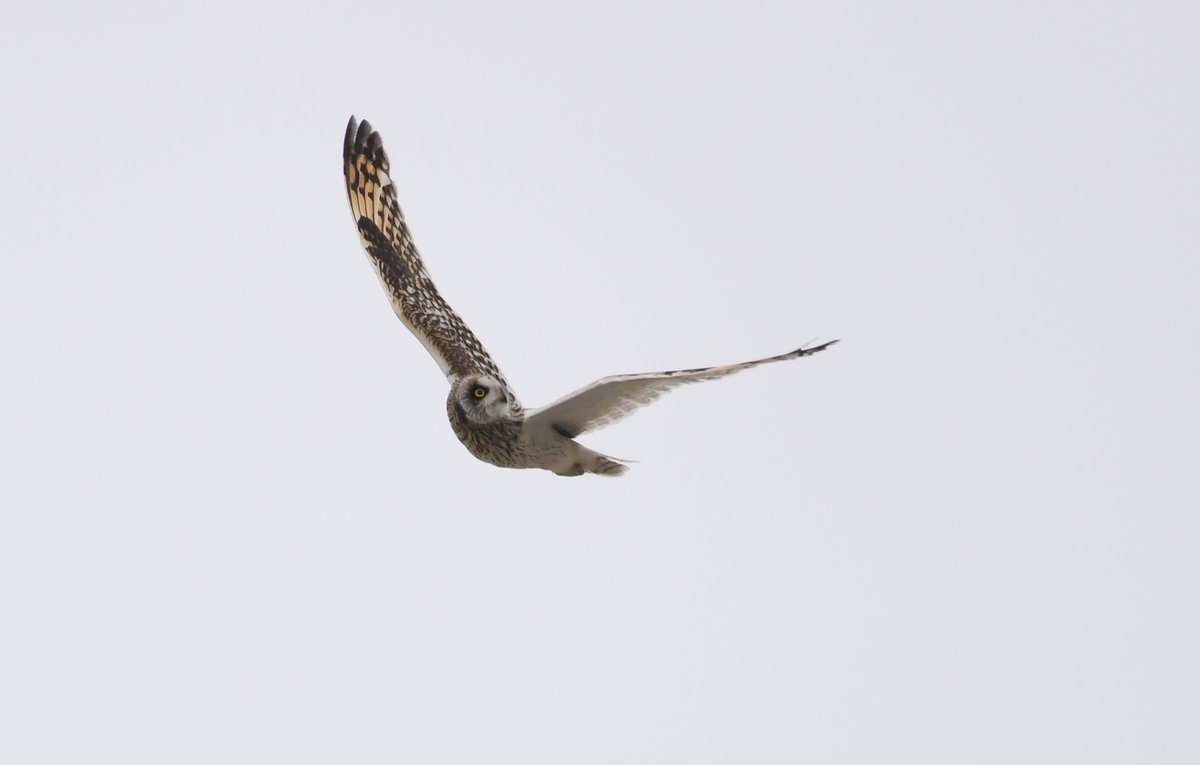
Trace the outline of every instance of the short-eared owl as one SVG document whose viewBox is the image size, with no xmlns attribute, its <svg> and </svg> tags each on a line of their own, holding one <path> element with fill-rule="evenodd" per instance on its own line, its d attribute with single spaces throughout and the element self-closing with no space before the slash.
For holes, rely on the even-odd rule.
<svg viewBox="0 0 1200 765">
<path fill-rule="evenodd" d="M 574 440 L 580 434 L 613 423 L 678 385 L 715 379 L 755 366 L 807 356 L 830 347 L 836 340 L 767 358 L 731 365 L 675 371 L 611 376 L 599 380 L 543 408 L 526 411 L 483 345 L 440 295 L 420 258 L 400 209 L 380 136 L 365 120 L 360 124 L 351 116 L 344 139 L 344 173 L 351 209 L 364 247 L 399 318 L 426 347 L 450 382 L 447 411 L 454 432 L 476 458 L 501 467 L 546 469 L 567 477 L 589 473 L 616 476 L 628 469 L 621 462 L 588 449 Z"/>
</svg>

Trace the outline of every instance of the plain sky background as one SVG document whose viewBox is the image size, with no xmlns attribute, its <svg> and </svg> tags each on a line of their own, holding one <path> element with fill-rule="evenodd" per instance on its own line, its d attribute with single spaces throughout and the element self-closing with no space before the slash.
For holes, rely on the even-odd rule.
<svg viewBox="0 0 1200 765">
<path fill-rule="evenodd" d="M 12 5 L 0 33 L 0 254 L 0 760 L 6 763 L 1192 763 L 1200 761 L 1200 309 L 1200 12 L 1196 3 L 386 3 L 327 6 Z M 385 136 L 402 205 L 434 278 L 495 356 L 527 406 L 539 406 L 602 375 L 726 363 L 781 352 L 813 339 L 843 339 L 831 352 L 677 392 L 584 443 L 639 463 L 621 480 L 499 470 L 471 458 L 445 422 L 445 379 L 392 313 L 358 244 L 341 181 L 341 140 L 349 114 L 370 119 Z"/>
</svg>

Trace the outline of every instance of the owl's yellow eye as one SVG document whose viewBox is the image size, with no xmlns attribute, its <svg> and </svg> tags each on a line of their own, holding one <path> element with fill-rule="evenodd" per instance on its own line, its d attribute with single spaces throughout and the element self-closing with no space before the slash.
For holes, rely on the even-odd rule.
<svg viewBox="0 0 1200 765">
<path fill-rule="evenodd" d="M 487 392 L 484 388 L 480 387 L 474 388 L 473 394 L 475 398 L 480 399 L 485 397 Z"/>
</svg>

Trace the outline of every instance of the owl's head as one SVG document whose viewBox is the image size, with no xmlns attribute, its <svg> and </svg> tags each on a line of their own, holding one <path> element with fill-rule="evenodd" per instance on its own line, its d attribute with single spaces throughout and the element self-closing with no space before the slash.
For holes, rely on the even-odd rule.
<svg viewBox="0 0 1200 765">
<path fill-rule="evenodd" d="M 509 395 L 504 385 L 495 379 L 484 375 L 472 375 L 463 378 L 456 382 L 451 391 L 451 396 L 461 409 L 468 420 L 481 424 L 491 423 L 511 416 Z"/>
</svg>

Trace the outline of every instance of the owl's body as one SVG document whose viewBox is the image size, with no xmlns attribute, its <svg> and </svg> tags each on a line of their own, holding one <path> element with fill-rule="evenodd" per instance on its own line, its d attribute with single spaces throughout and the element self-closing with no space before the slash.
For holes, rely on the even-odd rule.
<svg viewBox="0 0 1200 765">
<path fill-rule="evenodd" d="M 478 459 L 500 467 L 546 469 L 563 476 L 576 476 L 588 473 L 607 475 L 617 475 L 628 469 L 623 464 L 591 450 L 552 429 L 531 425 L 523 418 L 502 417 L 487 421 L 474 421 L 468 411 L 469 404 L 460 403 L 453 388 L 446 404 L 448 415 L 453 431 L 466 448 Z"/>
<path fill-rule="evenodd" d="M 590 473 L 615 476 L 628 469 L 619 461 L 593 451 L 574 440 L 579 434 L 614 422 L 679 385 L 719 378 L 753 366 L 807 356 L 829 347 L 837 340 L 764 359 L 719 367 L 606 377 L 543 408 L 527 412 L 480 341 L 439 294 L 413 243 L 388 174 L 389 164 L 379 134 L 364 120 L 360 126 L 352 116 L 347 127 L 344 145 L 344 171 L 350 203 L 363 245 L 398 316 L 429 351 L 451 384 L 446 411 L 456 436 L 476 458 L 500 467 L 545 469 L 566 477 Z"/>
</svg>

